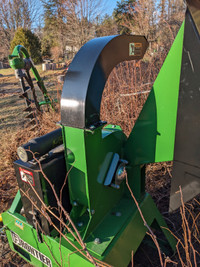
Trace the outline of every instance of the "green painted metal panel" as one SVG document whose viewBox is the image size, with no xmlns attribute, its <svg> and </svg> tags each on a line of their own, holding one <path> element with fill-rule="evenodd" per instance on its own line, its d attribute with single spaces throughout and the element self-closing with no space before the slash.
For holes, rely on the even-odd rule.
<svg viewBox="0 0 200 267">
<path fill-rule="evenodd" d="M 95 227 L 100 223 L 102 219 L 107 213 L 121 198 L 124 190 L 124 185 L 118 190 L 108 186 L 104 186 L 103 182 L 106 177 L 99 177 L 99 173 L 105 175 L 108 170 L 106 169 L 105 158 L 112 153 L 117 153 L 122 157 L 122 146 L 126 140 L 126 138 L 120 127 L 111 128 L 111 125 L 104 130 L 99 128 L 92 132 L 80 129 L 68 127 L 63 128 L 65 141 L 64 139 L 65 146 L 74 154 L 75 162 L 70 164 L 66 157 L 67 167 L 68 171 L 71 167 L 71 170 L 68 176 L 70 198 L 71 198 L 72 205 L 75 201 L 78 205 L 74 206 L 72 210 L 71 215 L 74 221 L 81 220 L 80 216 L 86 217 L 85 213 L 89 213 L 89 220 L 85 228 L 84 238 L 86 238 Z"/>
<path fill-rule="evenodd" d="M 74 155 L 74 157 L 75 161 L 73 163 L 69 163 L 67 157 L 66 158 L 67 165 L 68 171 L 71 167 L 71 171 L 69 172 L 68 179 L 69 187 L 71 202 L 75 201 L 79 204 L 87 206 L 88 202 L 86 190 L 86 182 L 85 184 L 87 173 L 86 159 L 85 150 L 85 134 L 84 130 L 75 128 L 65 127 L 63 129 L 65 138 L 64 142 L 66 147 L 71 150 Z"/>
<path fill-rule="evenodd" d="M 13 214 L 8 211 L 3 214 L 3 218 L 4 224 L 8 226 L 6 232 L 9 244 L 12 250 L 13 250 L 20 254 L 20 256 L 33 265 L 39 267 L 47 266 L 37 259 L 36 254 L 39 252 L 46 256 L 49 260 L 50 259 L 53 267 L 60 266 L 57 264 L 62 264 L 63 267 L 76 266 L 80 266 L 89 267 L 94 265 L 92 264 L 77 252 L 67 243 L 62 241 L 59 245 L 59 238 L 56 239 L 43 234 L 43 238 L 45 242 L 41 243 L 38 242 L 36 230 L 30 225 L 21 219 L 20 214 Z M 12 239 L 11 235 L 11 231 L 15 233 L 19 237 L 18 241 L 19 245 L 15 246 Z M 25 243 L 29 244 L 34 249 L 37 251 L 32 252 L 35 256 L 30 253 L 26 253 L 27 249 L 27 245 Z M 23 224 L 23 229 L 21 229 L 15 224 L 16 220 L 20 220 Z M 21 248 L 20 246 L 25 247 L 26 249 Z M 78 247 L 75 241 L 74 244 Z M 41 254 L 39 258 L 42 258 Z M 22 238 L 23 242 L 20 240 Z"/>
<path fill-rule="evenodd" d="M 125 146 L 126 157 L 131 164 L 136 165 L 153 162 L 169 161 L 173 159 L 175 136 L 176 121 L 180 78 L 182 55 L 184 28 L 184 22 L 179 32 L 165 61 L 159 74 L 155 82 L 148 98 L 131 133 Z"/>
<path fill-rule="evenodd" d="M 21 195 L 19 189 L 18 191 L 13 202 L 12 203 L 12 204 L 10 208 L 10 212 L 20 212 L 21 207 L 22 209 Z"/>
<path fill-rule="evenodd" d="M 113 129 L 99 130 L 100 137 L 97 141 L 94 137 L 90 132 L 86 141 L 87 166 L 88 168 L 88 189 L 89 209 L 95 211 L 88 226 L 87 231 L 85 234 L 86 236 L 97 227 L 104 217 L 116 203 L 118 203 L 123 194 L 124 188 L 124 184 L 121 185 L 120 189 L 116 189 L 105 185 L 98 182 L 98 176 L 101 169 L 104 168 L 103 163 L 106 157 L 110 152 L 119 154 L 120 158 L 122 158 L 122 153 L 121 149 L 124 142 L 125 142 L 126 138 L 121 129 Z M 107 136 L 104 135 L 105 132 L 111 132 Z"/>
<path fill-rule="evenodd" d="M 123 197 L 117 204 L 103 219 L 103 220 L 86 241 L 87 241 L 87 247 L 92 251 L 96 253 L 100 256 L 103 256 L 105 252 L 114 239 L 124 226 L 129 220 L 133 213 L 135 209 L 135 206 L 130 198 Z M 94 242 L 95 238 L 99 238 L 101 242 L 99 243 L 101 244 L 95 244 Z"/>
<path fill-rule="evenodd" d="M 129 262 L 130 262 L 132 250 L 135 253 L 140 245 L 145 236 L 147 231 L 147 227 L 145 226 L 137 208 L 135 207 L 133 199 L 129 199 L 130 203 L 135 209 L 127 222 L 118 234 L 113 241 L 112 245 L 108 248 L 105 254 L 105 262 L 109 263 L 116 267 L 121 267 L 128 266 Z M 176 246 L 176 242 L 171 234 L 166 230 L 161 227 L 165 227 L 168 228 L 167 225 L 158 210 L 149 194 L 146 194 L 143 200 L 140 205 L 141 210 L 146 221 L 150 227 L 154 221 L 157 221 L 166 237 L 173 250 Z M 156 254 L 156 249 L 155 252 Z"/>
<path fill-rule="evenodd" d="M 85 242 L 90 253 L 99 260 L 104 261 L 116 267 L 122 267 L 127 266 L 131 258 L 132 249 L 135 253 L 146 235 L 147 230 L 134 203 L 133 199 L 125 197 L 113 208 L 110 211 L 107 216 L 104 217 L 102 222 L 90 236 Z M 43 266 L 47 266 L 37 259 L 35 251 L 31 253 L 29 248 L 27 250 L 27 244 L 37 250 L 37 254 L 41 252 L 43 256 L 39 256 L 44 260 L 43 257 L 44 256 L 51 260 L 52 266 L 57 266 L 61 263 L 63 267 L 70 267 L 78 266 L 89 267 L 93 265 L 81 255 L 62 237 L 60 244 L 59 237 L 55 238 L 45 235 L 43 237 L 45 242 L 39 244 L 37 237 L 37 232 L 31 225 L 27 223 L 25 218 L 19 214 L 8 211 L 3 214 L 3 221 L 6 226 L 6 232 L 11 249 L 19 253 L 25 260 L 38 267 Z M 160 226 L 168 227 L 157 209 L 150 195 L 146 194 L 143 200 L 140 204 L 140 207 L 146 221 L 150 227 L 155 219 Z M 174 248 L 176 243 L 169 231 L 162 229 L 170 245 Z M 17 248 L 13 243 L 11 235 L 11 231 L 15 233 L 18 237 Z M 100 244 L 95 244 L 93 240 L 97 237 L 101 239 Z M 21 222 L 23 227 L 16 225 L 16 220 Z M 79 248 L 81 247 L 74 241 L 73 243 Z M 116 212 L 121 213 L 121 216 L 116 216 Z M 20 245 L 21 246 L 26 249 L 19 250 Z M 25 251 L 29 250 L 28 256 Z M 16 202 L 21 200 L 16 199 Z"/>
</svg>

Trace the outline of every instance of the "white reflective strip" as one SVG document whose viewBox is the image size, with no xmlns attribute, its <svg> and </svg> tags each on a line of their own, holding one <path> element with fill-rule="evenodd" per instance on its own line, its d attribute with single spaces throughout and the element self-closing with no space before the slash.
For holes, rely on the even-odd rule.
<svg viewBox="0 0 200 267">
<path fill-rule="evenodd" d="M 73 107 L 71 108 L 76 107 L 79 105 L 79 101 L 66 99 L 61 99 L 61 106 L 68 107 Z"/>
</svg>

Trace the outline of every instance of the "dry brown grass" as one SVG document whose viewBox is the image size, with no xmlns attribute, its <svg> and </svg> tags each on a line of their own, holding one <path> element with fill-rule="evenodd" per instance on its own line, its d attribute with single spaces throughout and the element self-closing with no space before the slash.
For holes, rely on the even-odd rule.
<svg viewBox="0 0 200 267">
<path fill-rule="evenodd" d="M 164 61 L 166 54 L 158 53 L 154 56 L 149 56 L 148 54 L 144 60 L 127 62 L 123 62 L 116 66 L 111 73 L 105 87 L 102 98 L 101 107 L 101 119 L 106 121 L 110 123 L 116 124 L 121 126 L 126 135 L 129 135 L 137 119 L 148 96 L 150 90 L 155 80 Z"/>
</svg>

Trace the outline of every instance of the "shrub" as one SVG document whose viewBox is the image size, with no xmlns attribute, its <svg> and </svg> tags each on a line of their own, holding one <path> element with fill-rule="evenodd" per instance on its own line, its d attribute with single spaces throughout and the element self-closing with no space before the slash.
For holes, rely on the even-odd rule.
<svg viewBox="0 0 200 267">
<path fill-rule="evenodd" d="M 39 63 L 42 61 L 41 54 L 41 44 L 38 37 L 33 33 L 29 30 L 21 28 L 18 28 L 16 32 L 15 33 L 13 40 L 11 41 L 10 48 L 11 53 L 16 45 L 22 45 L 26 48 L 30 55 L 34 63 Z"/>
</svg>

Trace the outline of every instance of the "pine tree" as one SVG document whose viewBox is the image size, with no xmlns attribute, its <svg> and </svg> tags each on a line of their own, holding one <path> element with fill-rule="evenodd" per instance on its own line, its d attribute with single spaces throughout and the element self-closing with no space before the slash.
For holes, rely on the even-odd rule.
<svg viewBox="0 0 200 267">
<path fill-rule="evenodd" d="M 30 55 L 34 63 L 40 63 L 41 61 L 41 45 L 38 37 L 28 29 L 18 28 L 10 45 L 10 52 L 12 53 L 13 50 L 16 45 L 22 45 L 26 48 Z"/>
<path fill-rule="evenodd" d="M 99 22 L 97 22 L 96 29 L 96 35 L 97 37 L 104 36 L 113 35 L 117 34 L 117 26 L 115 21 L 113 17 L 108 15 L 109 14 L 106 14 L 103 19 Z"/>
<path fill-rule="evenodd" d="M 136 0 L 121 0 L 121 2 L 117 2 L 117 6 L 114 10 L 114 17 L 116 22 L 118 26 L 119 31 L 121 34 L 126 33 L 130 33 L 130 31 L 128 27 L 126 27 L 126 24 L 127 20 L 130 24 L 130 22 L 134 23 L 133 12 L 135 12 L 134 6 L 135 7 Z"/>
<path fill-rule="evenodd" d="M 59 49 L 60 53 L 60 56 L 64 57 L 65 46 L 66 22 L 66 11 L 63 7 L 63 1 L 61 0 L 50 0 L 44 3 L 44 23 L 45 25 L 43 30 L 42 49 L 42 54 L 45 56 L 50 56 L 51 54 L 51 50 L 56 48 L 57 52 Z"/>
<path fill-rule="evenodd" d="M 48 58 L 51 54 L 50 52 L 51 48 L 57 45 L 57 34 L 56 30 L 57 26 L 56 9 L 55 2 L 54 0 L 49 0 L 49 1 L 44 3 L 43 5 L 44 9 L 44 26 L 43 30 L 42 47 L 42 55 L 44 56 L 48 56 Z"/>
</svg>

